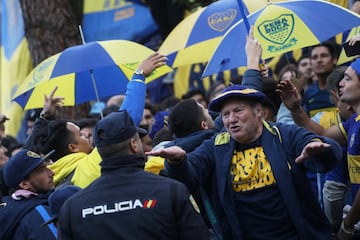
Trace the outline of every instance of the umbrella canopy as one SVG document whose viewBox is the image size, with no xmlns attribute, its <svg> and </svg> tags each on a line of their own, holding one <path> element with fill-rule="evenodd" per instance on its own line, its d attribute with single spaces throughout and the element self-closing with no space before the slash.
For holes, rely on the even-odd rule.
<svg viewBox="0 0 360 240">
<path fill-rule="evenodd" d="M 203 62 L 207 62 L 210 58 L 213 50 L 214 50 L 224 34 L 233 24 L 242 19 L 241 10 L 239 6 L 238 0 L 220 0 L 222 1 L 217 1 L 205 7 L 200 9 L 188 16 L 175 27 L 163 42 L 159 49 L 159 52 L 168 56 L 170 66 L 175 67 Z M 267 0 L 242 0 L 245 4 L 244 10 L 246 14 L 266 5 Z"/>
<path fill-rule="evenodd" d="M 248 16 L 249 23 L 254 26 L 254 36 L 261 44 L 263 48 L 263 59 L 267 59 L 274 56 L 297 49 L 318 44 L 329 39 L 337 34 L 350 29 L 360 24 L 360 17 L 349 10 L 326 1 L 318 0 L 295 0 L 283 2 L 270 3 L 261 9 Z M 247 30 L 245 25 L 241 19 L 229 29 L 217 47 L 203 74 L 203 77 L 216 73 L 246 65 L 246 57 L 245 50 Z"/>
<path fill-rule="evenodd" d="M 337 64 L 340 65 L 351 61 L 355 59 L 357 57 L 355 56 L 351 57 L 347 57 L 345 52 L 343 48 L 342 50 L 339 57 L 338 62 Z M 349 41 L 351 37 L 356 36 L 354 35 L 360 34 L 360 26 L 356 26 L 358 27 L 353 28 L 350 32 L 345 42 Z"/>
<path fill-rule="evenodd" d="M 65 97 L 64 106 L 72 106 L 92 100 L 98 101 L 103 98 L 125 93 L 127 84 L 134 72 L 144 59 L 151 55 L 154 51 L 140 44 L 131 41 L 123 40 L 111 40 L 107 41 L 90 42 L 82 45 L 70 47 L 61 52 L 46 59 L 36 66 L 19 87 L 12 100 L 25 109 L 41 108 L 43 104 L 44 93 L 49 93 L 56 85 L 58 88 L 55 95 Z M 170 67 L 165 65 L 156 69 L 151 75 L 147 77 L 145 82 L 149 82 L 171 71 Z"/>
</svg>

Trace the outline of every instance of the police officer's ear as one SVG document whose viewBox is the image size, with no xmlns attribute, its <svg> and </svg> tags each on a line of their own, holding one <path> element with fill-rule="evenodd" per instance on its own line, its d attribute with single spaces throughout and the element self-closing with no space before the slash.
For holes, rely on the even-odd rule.
<svg viewBox="0 0 360 240">
<path fill-rule="evenodd" d="M 32 189 L 32 186 L 29 180 L 26 179 L 22 180 L 19 184 L 19 186 L 21 189 L 28 190 Z"/>
<path fill-rule="evenodd" d="M 129 140 L 129 148 L 131 149 L 129 149 L 132 153 L 136 154 L 141 152 L 143 148 L 142 146 L 142 142 L 138 134 L 137 133 L 134 137 Z"/>
</svg>

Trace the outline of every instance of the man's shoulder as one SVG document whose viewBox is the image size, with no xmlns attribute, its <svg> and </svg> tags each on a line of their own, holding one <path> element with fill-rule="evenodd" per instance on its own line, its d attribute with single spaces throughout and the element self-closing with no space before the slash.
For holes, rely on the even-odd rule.
<svg viewBox="0 0 360 240">
<path fill-rule="evenodd" d="M 3 205 L 0 209 L 0 225 L 2 226 L 2 230 L 0 232 L 1 240 L 4 236 L 8 236 L 8 234 L 12 234 L 12 230 L 13 231 L 20 221 L 27 220 L 32 223 L 34 219 L 33 214 L 36 210 L 34 209 L 38 206 L 43 206 L 48 209 L 47 203 L 47 199 L 45 198 L 33 197 L 33 198 L 21 200 L 8 199 Z"/>
</svg>

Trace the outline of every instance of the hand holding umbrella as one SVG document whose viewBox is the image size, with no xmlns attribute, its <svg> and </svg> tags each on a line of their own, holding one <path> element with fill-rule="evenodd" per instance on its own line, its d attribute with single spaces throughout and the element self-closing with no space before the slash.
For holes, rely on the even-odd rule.
<svg viewBox="0 0 360 240">
<path fill-rule="evenodd" d="M 250 25 L 254 25 L 254 35 L 261 44 L 263 49 L 262 58 L 267 59 L 291 51 L 318 44 L 340 33 L 360 25 L 360 17 L 349 10 L 323 0 L 294 0 L 292 1 L 283 1 L 275 3 L 268 3 L 267 6 L 247 16 Z M 202 77 L 204 77 L 227 70 L 237 68 L 246 65 L 246 56 L 243 50 L 246 43 L 244 36 L 248 34 L 244 21 L 240 20 L 229 28 L 218 45 L 203 73 Z"/>
<path fill-rule="evenodd" d="M 155 70 L 156 72 L 156 68 L 160 67 L 166 64 L 167 58 L 166 56 L 157 52 L 152 54 L 142 62 L 138 68 L 138 70 L 142 70 L 144 76 L 147 77 L 152 74 Z"/>
<path fill-rule="evenodd" d="M 262 55 L 262 47 L 258 40 L 254 38 L 254 28 L 252 25 L 251 28 L 250 28 L 245 47 L 245 51 L 247 56 L 247 68 L 250 69 L 260 70 L 259 62 L 260 62 Z"/>
</svg>

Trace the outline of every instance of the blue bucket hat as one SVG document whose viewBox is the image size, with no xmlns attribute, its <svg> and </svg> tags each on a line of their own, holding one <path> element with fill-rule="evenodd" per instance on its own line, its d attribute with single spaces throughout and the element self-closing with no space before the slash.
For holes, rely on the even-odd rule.
<svg viewBox="0 0 360 240">
<path fill-rule="evenodd" d="M 43 225 L 49 224 L 53 222 L 58 218 L 61 208 L 66 200 L 76 193 L 81 190 L 81 188 L 77 186 L 72 185 L 68 185 L 57 189 L 51 193 L 48 199 L 51 214 L 51 218 L 49 220 L 42 224 Z"/>
<path fill-rule="evenodd" d="M 249 100 L 261 103 L 264 103 L 266 96 L 261 92 L 251 88 L 246 87 L 246 86 L 235 84 L 224 89 L 221 94 L 214 98 L 209 104 L 208 109 L 212 111 L 219 112 L 220 112 L 223 105 L 226 100 L 233 98 L 238 98 L 242 99 Z"/>
<path fill-rule="evenodd" d="M 122 142 L 129 139 L 134 136 L 137 132 L 140 134 L 145 134 L 148 132 L 144 129 L 136 127 L 133 121 L 130 116 L 126 110 L 121 111 L 113 112 L 97 122 L 94 132 L 94 145 L 97 147 L 101 147 L 118 143 Z"/>
<path fill-rule="evenodd" d="M 6 185 L 11 188 L 13 187 L 17 187 L 21 182 L 23 180 L 36 168 L 46 160 L 54 151 L 52 151 L 43 157 L 36 153 L 28 150 L 21 150 L 8 160 L 8 162 L 4 165 L 3 174 L 4 180 Z"/>
<path fill-rule="evenodd" d="M 353 68 L 356 73 L 356 74 L 360 76 L 360 58 L 357 58 L 350 66 Z"/>
</svg>

